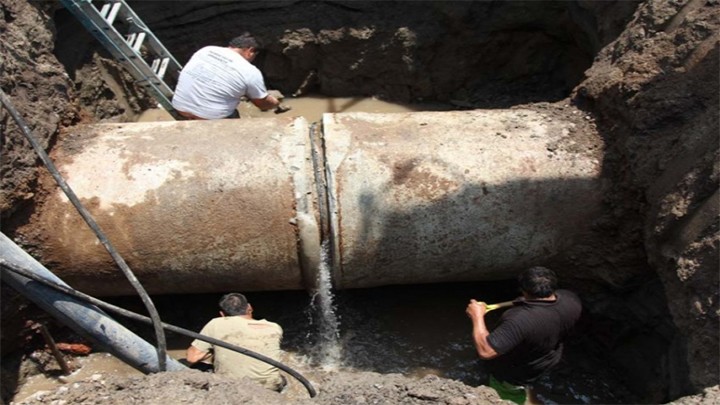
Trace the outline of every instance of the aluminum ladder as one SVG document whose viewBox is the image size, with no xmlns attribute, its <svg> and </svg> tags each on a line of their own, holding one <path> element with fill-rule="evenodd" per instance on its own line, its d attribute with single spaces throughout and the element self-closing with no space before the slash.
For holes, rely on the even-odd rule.
<svg viewBox="0 0 720 405">
<path fill-rule="evenodd" d="M 120 62 L 135 79 L 137 84 L 146 89 L 158 102 L 165 109 L 177 120 L 183 119 L 172 106 L 171 102 L 174 91 L 167 81 L 177 82 L 177 78 L 182 67 L 173 56 L 135 13 L 124 0 L 101 0 L 93 2 L 92 0 L 59 0 L 112 55 L 116 60 Z"/>
</svg>

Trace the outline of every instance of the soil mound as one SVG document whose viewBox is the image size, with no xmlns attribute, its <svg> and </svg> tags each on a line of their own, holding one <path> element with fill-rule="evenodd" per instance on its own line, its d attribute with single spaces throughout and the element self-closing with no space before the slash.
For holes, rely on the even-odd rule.
<svg viewBox="0 0 720 405">
<path fill-rule="evenodd" d="M 146 376 L 120 377 L 104 377 L 97 375 L 92 379 L 62 387 L 54 392 L 41 392 L 17 404 L 29 405 L 46 404 L 92 404 L 115 405 L 138 404 L 180 404 L 184 403 L 216 405 L 229 404 L 266 405 L 293 403 L 301 405 L 346 404 L 446 404 L 461 405 L 510 403 L 500 399 L 494 391 L 487 387 L 471 387 L 456 381 L 430 376 L 419 379 L 411 379 L 398 374 L 385 375 L 369 372 L 354 373 L 336 372 L 320 374 L 313 383 L 319 394 L 311 400 L 306 392 L 297 392 L 294 388 L 285 393 L 278 393 L 267 390 L 248 380 L 238 380 L 193 370 L 160 374 Z"/>
</svg>

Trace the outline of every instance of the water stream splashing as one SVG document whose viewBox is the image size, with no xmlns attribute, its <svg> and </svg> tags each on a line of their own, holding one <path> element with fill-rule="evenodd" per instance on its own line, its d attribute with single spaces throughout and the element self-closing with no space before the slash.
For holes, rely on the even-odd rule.
<svg viewBox="0 0 720 405">
<path fill-rule="evenodd" d="M 318 324 L 317 361 L 319 366 L 326 370 L 337 370 L 341 364 L 341 358 L 342 352 L 339 337 L 339 322 L 334 303 L 334 295 L 332 291 L 331 268 L 329 249 L 329 242 L 325 240 L 322 244 L 320 265 L 318 273 L 317 289 L 312 298 L 311 305 L 315 310 L 318 317 Z"/>
</svg>

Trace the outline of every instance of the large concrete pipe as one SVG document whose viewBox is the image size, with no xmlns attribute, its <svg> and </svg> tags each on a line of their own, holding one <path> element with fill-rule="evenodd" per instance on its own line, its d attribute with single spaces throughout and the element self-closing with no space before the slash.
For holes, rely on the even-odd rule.
<svg viewBox="0 0 720 405">
<path fill-rule="evenodd" d="M 589 149 L 575 139 L 575 125 L 532 110 L 515 109 L 462 112 L 431 112 L 378 115 L 364 113 L 324 115 L 324 128 L 334 266 L 334 282 L 339 289 L 397 284 L 499 279 L 511 277 L 509 272 L 545 262 L 569 246 L 587 231 L 598 211 L 601 199 L 599 175 L 600 169 L 599 151 Z"/>
<path fill-rule="evenodd" d="M 149 293 L 195 293 L 234 290 L 304 289 L 298 226 L 309 241 L 316 232 L 310 211 L 312 168 L 307 144 L 308 126 L 304 119 L 287 118 L 269 119 L 166 122 L 94 125 L 76 128 L 54 150 L 52 157 L 67 181 Z M 29 223 L 18 231 L 26 248 L 69 284 L 83 291 L 99 295 L 132 294 L 132 290 L 105 250 L 63 194 L 48 180 L 50 192 Z"/>
<path fill-rule="evenodd" d="M 169 293 L 301 289 L 313 286 L 318 265 L 321 234 L 329 237 L 335 284 L 340 288 L 504 278 L 513 270 L 552 258 L 586 231 L 601 201 L 598 156 L 573 142 L 574 125 L 529 109 L 379 114 L 347 113 L 324 115 L 322 130 L 309 137 L 306 120 L 290 118 L 93 125 L 77 129 L 56 148 L 53 157 L 69 182 L 150 293 Z M 107 255 L 60 192 L 48 187 L 49 194 L 28 224 L 18 230 L 18 237 L 31 252 L 72 286 L 100 295 L 114 295 L 132 292 Z"/>
</svg>

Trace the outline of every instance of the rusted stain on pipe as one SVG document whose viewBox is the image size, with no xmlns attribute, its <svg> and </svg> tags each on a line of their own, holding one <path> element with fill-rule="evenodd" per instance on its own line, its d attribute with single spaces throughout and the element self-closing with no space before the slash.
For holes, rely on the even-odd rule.
<svg viewBox="0 0 720 405">
<path fill-rule="evenodd" d="M 57 148 L 53 156 L 68 182 L 88 208 L 150 293 L 168 293 L 271 289 L 303 289 L 298 253 L 296 209 L 299 202 L 306 211 L 309 186 L 303 179 L 312 177 L 302 171 L 310 170 L 305 143 L 307 124 L 303 118 L 266 119 L 94 125 L 78 129 Z M 29 225 L 20 230 L 26 240 L 38 241 L 34 251 L 72 286 L 100 295 L 129 294 L 130 289 L 96 239 L 60 192 L 52 191 Z M 302 224 L 312 228 L 311 217 Z"/>
<path fill-rule="evenodd" d="M 329 191 L 333 215 L 335 284 L 340 288 L 370 287 L 394 284 L 474 280 L 507 278 L 510 271 L 550 259 L 584 233 L 598 211 L 601 200 L 599 176 L 600 162 L 596 153 L 573 147 L 573 124 L 557 121 L 531 110 L 509 110 L 383 114 L 352 113 L 324 115 Z"/>
</svg>

